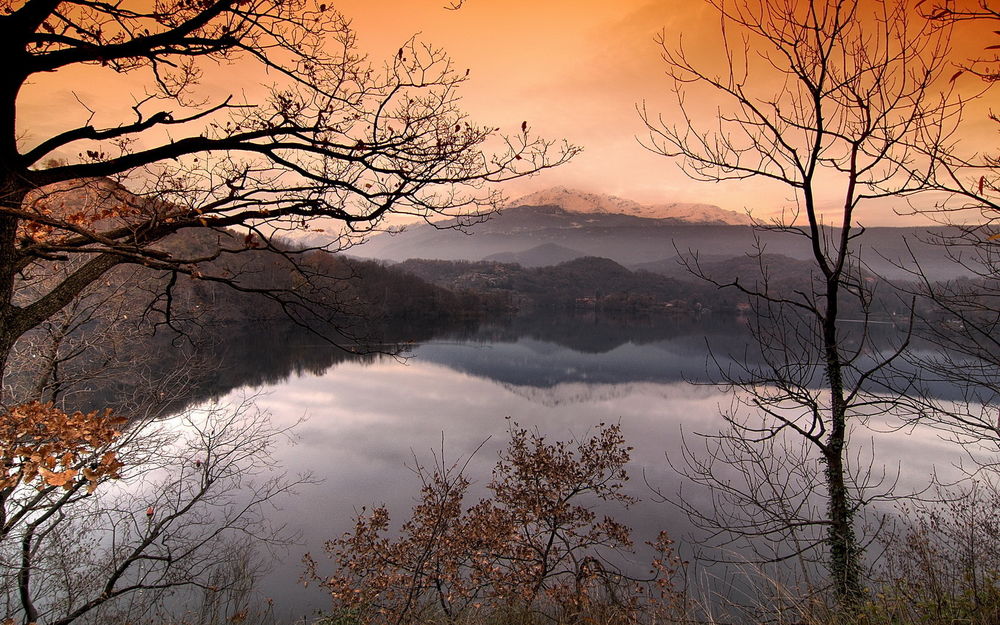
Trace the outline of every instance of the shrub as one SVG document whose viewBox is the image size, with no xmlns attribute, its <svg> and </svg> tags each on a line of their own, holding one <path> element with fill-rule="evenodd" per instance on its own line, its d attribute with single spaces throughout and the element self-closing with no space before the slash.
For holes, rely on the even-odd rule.
<svg viewBox="0 0 1000 625">
<path fill-rule="evenodd" d="M 469 619 L 481 621 L 502 616 L 505 622 L 530 621 L 541 612 L 566 623 L 600 615 L 600 622 L 613 622 L 620 617 L 632 620 L 642 610 L 673 608 L 676 596 L 667 579 L 680 568 L 665 534 L 654 544 L 661 554 L 653 564 L 654 578 L 638 581 L 610 565 L 604 555 L 610 550 L 632 550 L 631 529 L 610 517 L 599 518 L 593 507 L 598 500 L 627 507 L 637 500 L 623 492 L 629 452 L 618 426 L 601 424 L 594 436 L 582 441 L 549 443 L 539 433 L 511 424 L 509 445 L 501 452 L 488 487 L 491 495 L 469 506 L 465 503 L 469 482 L 463 473 L 464 465 L 415 467 L 421 482 L 420 498 L 395 538 L 390 538 L 390 514 L 383 505 L 359 516 L 353 530 L 328 543 L 325 549 L 335 562 L 334 574 L 324 577 L 317 572 L 316 562 L 307 555 L 307 579 L 315 580 L 332 595 L 336 620 L 407 623 Z"/>
</svg>

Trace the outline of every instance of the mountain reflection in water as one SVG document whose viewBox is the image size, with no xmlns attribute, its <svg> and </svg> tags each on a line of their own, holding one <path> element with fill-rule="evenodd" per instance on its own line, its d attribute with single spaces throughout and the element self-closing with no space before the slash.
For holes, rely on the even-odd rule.
<svg viewBox="0 0 1000 625">
<path fill-rule="evenodd" d="M 617 422 L 633 447 L 628 492 L 642 500 L 625 513 L 608 509 L 633 528 L 637 546 L 666 529 L 687 549 L 692 528 L 673 506 L 657 502 L 646 482 L 670 494 L 681 484 L 665 459 L 680 457 L 680 433 L 713 432 L 720 426 L 719 411 L 729 405 L 729 396 L 712 385 L 690 383 L 708 381 L 709 342 L 721 352 L 744 353 L 748 335 L 733 321 L 665 319 L 660 322 L 571 318 L 533 324 L 523 321 L 461 329 L 413 345 L 406 358 L 372 355 L 356 357 L 304 338 L 263 336 L 256 346 L 282 339 L 285 349 L 276 360 L 247 358 L 239 345 L 219 364 L 219 387 L 202 389 L 208 395 L 258 393 L 257 403 L 270 412 L 277 425 L 289 425 L 306 418 L 297 428 L 298 442 L 279 451 L 279 458 L 290 473 L 310 471 L 323 481 L 286 500 L 272 518 L 303 537 L 264 580 L 263 593 L 274 599 L 279 613 L 296 618 L 329 606 L 322 591 L 297 584 L 302 553 L 322 554 L 323 542 L 346 531 L 361 507 L 386 503 L 397 525 L 408 515 L 420 483 L 409 469 L 416 459 L 430 465 L 433 453 L 443 454 L 448 464 L 472 452 L 488 439 L 466 471 L 474 481 L 469 497 L 479 498 L 506 437 L 509 417 L 554 439 L 581 437 L 600 422 Z M 927 432 L 863 433 L 873 441 L 876 463 L 900 468 L 902 489 L 923 487 L 936 464 L 939 470 L 959 454 L 953 445 Z M 241 385 L 238 369 L 252 372 Z M 641 571 L 644 554 L 632 566 Z"/>
</svg>

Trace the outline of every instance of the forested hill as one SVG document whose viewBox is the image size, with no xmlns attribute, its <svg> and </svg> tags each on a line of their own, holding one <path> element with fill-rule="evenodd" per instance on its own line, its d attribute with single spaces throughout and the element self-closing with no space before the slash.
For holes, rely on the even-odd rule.
<svg viewBox="0 0 1000 625">
<path fill-rule="evenodd" d="M 437 285 L 456 290 L 465 290 L 505 297 L 512 307 L 520 310 L 536 308 L 591 308 L 629 312 L 700 310 L 712 306 L 730 309 L 735 307 L 736 295 L 721 291 L 708 284 L 687 282 L 670 277 L 642 271 L 634 272 L 607 258 L 585 257 L 552 266 L 530 268 L 515 264 L 484 261 L 476 262 L 421 260 L 408 260 L 397 266 Z"/>
<path fill-rule="evenodd" d="M 653 270 L 631 270 L 607 258 L 585 257 L 546 267 L 525 267 L 519 264 L 484 261 L 473 262 L 412 259 L 395 266 L 437 285 L 453 290 L 474 292 L 489 298 L 493 303 L 502 302 L 512 309 L 527 311 L 535 309 L 586 309 L 636 313 L 668 312 L 677 313 L 696 313 L 713 312 L 735 314 L 748 310 L 752 299 L 739 289 L 719 287 L 737 281 L 746 289 L 765 290 L 771 294 L 803 292 L 816 277 L 810 273 L 807 263 L 782 256 L 768 255 L 758 258 L 746 256 L 701 262 L 699 268 L 704 277 L 718 279 L 718 284 L 694 275 L 676 260 L 652 266 Z M 877 299 L 873 309 L 876 314 L 906 313 L 906 308 L 890 284 L 882 284 L 872 275 L 867 282 L 875 291 Z"/>
<path fill-rule="evenodd" d="M 430 283 L 403 270 L 376 262 L 356 259 L 318 249 L 305 249 L 288 242 L 272 242 L 272 249 L 262 249 L 257 241 L 234 231 L 183 230 L 163 244 L 165 250 L 188 256 L 222 250 L 217 259 L 192 268 L 192 276 L 179 276 L 169 290 L 174 313 L 194 315 L 217 322 L 273 320 L 307 312 L 312 320 L 353 319 L 369 321 L 384 319 L 433 319 L 478 315 L 484 306 L 480 298 L 468 293 L 460 294 Z M 143 279 L 156 282 L 170 281 L 169 276 L 147 271 Z"/>
<path fill-rule="evenodd" d="M 64 316 L 23 338 L 11 360 L 10 388 L 25 389 L 43 377 L 53 380 L 53 393 L 72 394 L 78 406 L 111 407 L 119 414 L 140 414 L 149 409 L 165 415 L 239 386 L 280 380 L 302 367 L 319 372 L 350 355 L 397 352 L 401 345 L 426 339 L 440 331 L 459 331 L 484 313 L 486 298 L 469 293 L 456 293 L 395 268 L 319 250 L 306 250 L 282 243 L 267 251 L 241 233 L 210 230 L 183 230 L 159 246 L 164 253 L 211 256 L 222 250 L 214 260 L 185 268 L 191 275 L 168 273 L 134 265 L 117 266 L 66 311 Z M 58 377 L 43 370 L 49 365 L 36 355 L 51 352 L 53 344 L 58 351 Z"/>
</svg>

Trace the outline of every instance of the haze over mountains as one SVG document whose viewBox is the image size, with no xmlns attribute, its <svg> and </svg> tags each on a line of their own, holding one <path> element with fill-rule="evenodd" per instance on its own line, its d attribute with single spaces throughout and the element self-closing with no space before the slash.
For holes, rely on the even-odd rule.
<svg viewBox="0 0 1000 625">
<path fill-rule="evenodd" d="M 555 187 L 530 194 L 510 202 L 509 207 L 526 206 L 555 206 L 572 213 L 596 214 L 620 214 L 659 219 L 671 220 L 692 224 L 733 225 L 750 225 L 751 221 L 747 215 L 723 209 L 715 205 L 696 203 L 675 203 L 651 205 L 643 205 L 633 201 L 614 196 L 589 193 L 564 187 Z"/>
<path fill-rule="evenodd" d="M 630 200 L 561 188 L 555 188 L 522 197 L 488 220 L 460 231 L 444 228 L 455 221 L 409 227 L 400 233 L 378 235 L 351 250 L 353 255 L 398 263 L 411 258 L 517 263 L 530 268 L 553 265 L 586 256 L 605 257 L 626 266 L 651 269 L 650 264 L 675 264 L 677 255 L 697 254 L 702 258 L 718 260 L 751 254 L 758 244 L 768 253 L 806 261 L 812 256 L 806 237 L 750 228 L 748 217 L 707 204 L 662 204 L 646 207 Z M 869 271 L 890 279 L 911 279 L 915 255 L 919 260 L 921 269 L 932 281 L 966 275 L 966 270 L 949 260 L 943 247 L 927 244 L 928 228 L 901 228 L 881 227 L 868 229 L 854 243 Z"/>
</svg>

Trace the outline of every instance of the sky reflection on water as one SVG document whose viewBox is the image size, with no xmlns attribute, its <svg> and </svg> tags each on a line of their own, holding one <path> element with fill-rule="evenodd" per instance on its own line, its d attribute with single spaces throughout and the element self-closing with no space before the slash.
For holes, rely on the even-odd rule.
<svg viewBox="0 0 1000 625">
<path fill-rule="evenodd" d="M 476 482 L 469 494 L 480 497 L 499 450 L 506 440 L 507 416 L 554 439 L 582 438 L 599 423 L 620 423 L 625 436 L 633 447 L 629 492 L 644 501 L 622 514 L 640 545 L 665 529 L 682 542 L 693 528 L 672 506 L 656 502 L 644 480 L 671 494 L 681 484 L 664 457 L 679 458 L 680 432 L 716 432 L 720 409 L 729 406 L 729 398 L 712 386 L 685 383 L 684 378 L 702 379 L 705 371 L 705 349 L 687 338 L 636 345 L 629 342 L 605 353 L 584 353 L 533 338 L 504 343 L 432 341 L 417 347 L 407 362 L 387 358 L 338 364 L 319 375 L 301 373 L 280 383 L 260 388 L 257 403 L 270 412 L 278 426 L 305 419 L 297 428 L 298 443 L 279 450 L 279 459 L 290 472 L 310 471 L 323 481 L 284 503 L 273 519 L 302 534 L 302 541 L 265 581 L 264 592 L 292 616 L 301 616 L 329 605 L 321 590 L 296 585 L 303 552 L 321 553 L 323 542 L 344 532 L 362 507 L 386 503 L 397 523 L 407 516 L 420 483 L 409 470 L 416 458 L 429 465 L 435 452 L 450 462 L 468 455 L 487 440 L 466 471 Z M 903 488 L 920 488 L 936 465 L 939 471 L 957 456 L 954 445 L 929 432 L 898 432 L 894 434 L 863 434 L 862 449 L 874 439 L 876 463 L 900 468 Z"/>
</svg>

